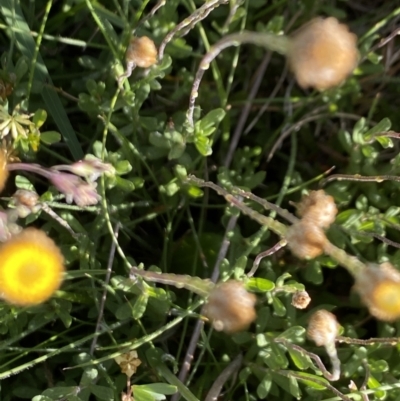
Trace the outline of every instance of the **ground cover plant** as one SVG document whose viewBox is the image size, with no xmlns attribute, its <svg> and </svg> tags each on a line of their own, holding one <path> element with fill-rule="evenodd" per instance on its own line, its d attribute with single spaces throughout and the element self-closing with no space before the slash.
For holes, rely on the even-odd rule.
<svg viewBox="0 0 400 401">
<path fill-rule="evenodd" d="M 397 1 L 321 2 L 310 0 L 157 0 L 113 0 L 98 2 L 87 0 L 0 0 L 0 209 L 0 391 L 3 400 L 196 400 L 339 400 L 398 399 L 399 393 L 400 242 L 398 77 L 399 56 L 398 41 L 400 5 Z"/>
</svg>

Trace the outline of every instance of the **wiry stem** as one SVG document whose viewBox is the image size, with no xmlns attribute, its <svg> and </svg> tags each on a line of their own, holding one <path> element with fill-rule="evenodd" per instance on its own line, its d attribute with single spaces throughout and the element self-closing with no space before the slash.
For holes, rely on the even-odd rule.
<svg viewBox="0 0 400 401">
<path fill-rule="evenodd" d="M 161 273 L 150 271 L 143 270 L 136 267 L 132 266 L 130 272 L 130 278 L 134 280 L 136 275 L 143 277 L 147 281 L 155 282 L 167 285 L 171 285 L 177 288 L 184 288 L 197 294 L 203 297 L 208 297 L 210 291 L 214 288 L 215 284 L 208 279 L 202 279 L 198 277 L 194 277 L 187 275 L 180 275 L 169 273 Z"/>
<path fill-rule="evenodd" d="M 208 16 L 211 11 L 220 5 L 228 2 L 228 0 L 207 0 L 203 5 L 173 28 L 165 37 L 160 45 L 159 50 L 159 61 L 163 58 L 166 45 L 170 42 L 177 33 L 185 29 L 186 31 L 190 29 L 198 22 L 202 20 Z"/>
<path fill-rule="evenodd" d="M 232 46 L 238 46 L 247 43 L 254 44 L 265 48 L 271 51 L 275 51 L 282 54 L 286 54 L 289 47 L 289 41 L 288 37 L 283 35 L 279 36 L 271 33 L 265 33 L 246 31 L 232 34 L 224 37 L 212 46 L 210 50 L 206 54 L 201 61 L 194 80 L 190 96 L 187 117 L 188 122 L 190 126 L 194 126 L 193 117 L 193 113 L 196 99 L 198 95 L 198 91 L 200 83 L 205 71 L 209 68 L 211 62 L 225 49 Z"/>
<path fill-rule="evenodd" d="M 53 174 L 53 173 L 49 171 L 45 168 L 37 164 L 31 163 L 9 163 L 11 164 L 7 164 L 7 169 L 10 171 L 14 171 L 21 170 L 30 172 L 41 175 L 50 180 Z"/>
<path fill-rule="evenodd" d="M 359 276 L 366 268 L 366 265 L 362 262 L 356 257 L 348 254 L 346 252 L 332 244 L 331 242 L 327 241 L 324 247 L 324 252 L 331 257 L 341 265 L 344 267 L 355 277 Z"/>
<path fill-rule="evenodd" d="M 200 187 L 208 187 L 212 189 L 222 196 L 224 196 L 227 201 L 232 204 L 242 212 L 250 217 L 255 220 L 262 225 L 266 226 L 281 237 L 285 236 L 287 229 L 285 225 L 277 221 L 272 218 L 262 215 L 256 211 L 255 211 L 240 201 L 227 191 L 221 187 L 213 183 L 208 181 L 204 181 L 194 176 L 187 176 L 187 183 L 191 183 L 195 184 Z"/>
</svg>

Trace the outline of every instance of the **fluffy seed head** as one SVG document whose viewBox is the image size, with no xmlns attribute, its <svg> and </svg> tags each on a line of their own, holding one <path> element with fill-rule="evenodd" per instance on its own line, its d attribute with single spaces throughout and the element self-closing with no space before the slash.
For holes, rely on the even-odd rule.
<svg viewBox="0 0 400 401">
<path fill-rule="evenodd" d="M 321 309 L 317 311 L 310 317 L 307 330 L 307 335 L 309 339 L 315 342 L 317 346 L 326 346 L 335 342 L 335 340 L 339 333 L 339 328 L 340 326 L 336 318 L 333 314 L 326 310 Z"/>
<path fill-rule="evenodd" d="M 367 269 L 357 276 L 354 287 L 363 302 L 368 308 L 372 316 L 384 321 L 394 321 L 400 317 L 400 272 L 387 262 L 380 265 L 372 264 L 367 265 Z"/>
<path fill-rule="evenodd" d="M 286 235 L 287 245 L 294 255 L 301 259 L 312 259 L 322 254 L 325 244 L 327 243 L 327 239 L 323 230 L 311 222 L 300 220 L 289 227 Z"/>
<path fill-rule="evenodd" d="M 304 220 L 305 219 L 324 229 L 329 227 L 334 221 L 336 217 L 338 211 L 333 197 L 327 194 L 322 189 L 317 191 L 311 191 L 309 195 L 303 197 L 301 201 L 297 205 L 297 212 L 300 217 Z"/>
<path fill-rule="evenodd" d="M 157 58 L 158 52 L 156 47 L 154 43 L 150 38 L 146 36 L 136 37 L 132 38 L 128 47 L 126 54 L 126 60 L 134 64 L 139 67 L 144 68 L 149 68 L 157 62 Z"/>
<path fill-rule="evenodd" d="M 299 309 L 303 309 L 307 308 L 307 307 L 311 301 L 311 297 L 309 295 L 306 291 L 297 291 L 293 294 L 291 303 L 295 308 Z"/>
<path fill-rule="evenodd" d="M 14 236 L 0 246 L 0 297 L 10 303 L 23 306 L 35 305 L 46 301 L 59 287 L 62 281 L 64 270 L 64 258 L 56 244 L 43 231 L 33 228 L 27 228 Z"/>
<path fill-rule="evenodd" d="M 204 315 L 211 321 L 215 330 L 230 333 L 241 331 L 247 328 L 256 318 L 256 312 L 254 307 L 256 302 L 256 296 L 245 289 L 242 282 L 234 280 L 229 280 L 218 285 L 213 289 L 203 310 Z"/>
<path fill-rule="evenodd" d="M 342 24 L 335 18 L 331 17 L 325 19 L 317 17 L 299 29 L 291 38 L 288 56 L 289 64 L 300 86 L 305 88 L 312 87 L 321 90 L 327 89 L 338 85 L 353 71 L 356 66 L 358 61 L 357 38 L 355 34 L 351 33 L 346 25 Z"/>
</svg>

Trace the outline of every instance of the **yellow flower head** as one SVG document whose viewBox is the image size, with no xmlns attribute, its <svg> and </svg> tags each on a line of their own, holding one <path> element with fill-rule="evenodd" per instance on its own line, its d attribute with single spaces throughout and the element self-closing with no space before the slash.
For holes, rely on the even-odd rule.
<svg viewBox="0 0 400 401">
<path fill-rule="evenodd" d="M 33 228 L 27 228 L 0 246 L 0 296 L 9 303 L 24 306 L 39 304 L 47 300 L 59 287 L 61 283 L 64 270 L 64 259 L 62 253 L 53 241 L 43 231 Z"/>
<path fill-rule="evenodd" d="M 7 151 L 3 149 L 0 149 L 0 193 L 4 188 L 6 183 L 9 175 L 9 172 L 7 168 Z"/>
<path fill-rule="evenodd" d="M 356 278 L 355 289 L 359 294 L 362 300 L 366 305 L 372 315 L 381 320 L 388 321 L 392 321 L 400 318 L 400 272 L 395 269 L 390 263 L 384 263 L 379 266 L 375 265 L 368 265 L 367 269 Z"/>
</svg>

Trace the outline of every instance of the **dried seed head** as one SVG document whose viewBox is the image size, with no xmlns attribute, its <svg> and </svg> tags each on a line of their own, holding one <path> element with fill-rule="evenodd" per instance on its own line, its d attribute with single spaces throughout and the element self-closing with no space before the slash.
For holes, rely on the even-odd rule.
<svg viewBox="0 0 400 401">
<path fill-rule="evenodd" d="M 157 62 L 157 58 L 158 52 L 156 47 L 154 43 L 150 38 L 146 36 L 136 37 L 132 38 L 128 47 L 126 54 L 126 58 L 127 62 L 132 63 L 137 66 L 143 68 L 149 68 Z"/>
<path fill-rule="evenodd" d="M 307 221 L 300 220 L 291 226 L 289 228 L 286 235 L 287 245 L 294 255 L 301 259 L 312 259 L 322 254 L 324 247 L 327 242 L 327 239 L 323 230 L 314 224 Z"/>
<path fill-rule="evenodd" d="M 134 350 L 127 353 L 123 354 L 122 354 L 114 358 L 116 363 L 120 366 L 121 370 L 121 372 L 125 374 L 129 378 L 134 374 L 136 373 L 137 369 L 141 364 L 142 363 L 138 356 L 137 352 Z"/>
<path fill-rule="evenodd" d="M 256 302 L 256 296 L 245 289 L 242 282 L 234 280 L 230 280 L 216 286 L 211 292 L 203 311 L 204 315 L 211 321 L 214 328 L 218 331 L 223 331 L 227 333 L 232 333 L 244 330 L 256 319 L 256 312 L 254 307 Z"/>
<path fill-rule="evenodd" d="M 354 288 L 360 296 L 363 302 L 368 308 L 371 314 L 378 319 L 386 321 L 392 321 L 400 318 L 400 272 L 389 263 L 384 263 L 380 265 L 369 264 L 365 270 L 356 277 Z"/>
<path fill-rule="evenodd" d="M 322 90 L 338 85 L 353 71 L 358 62 L 357 39 L 356 35 L 350 32 L 347 26 L 339 23 L 337 19 L 330 17 L 325 19 L 317 17 L 299 29 L 292 37 L 289 45 L 288 58 L 289 64 L 300 86 L 305 88 L 311 87 Z"/>
<path fill-rule="evenodd" d="M 335 316 L 331 313 L 326 310 L 321 309 L 317 311 L 310 317 L 307 330 L 307 337 L 311 340 L 315 342 L 317 346 L 327 346 L 335 342 L 335 340 L 339 333 L 339 328 L 340 326 Z"/>
<path fill-rule="evenodd" d="M 311 299 L 309 295 L 306 291 L 297 291 L 293 294 L 291 303 L 295 308 L 299 309 L 303 309 L 307 308 L 307 307 L 311 301 Z"/>
<path fill-rule="evenodd" d="M 329 227 L 334 221 L 336 217 L 338 211 L 333 197 L 327 194 L 322 189 L 317 191 L 311 191 L 309 195 L 303 197 L 301 201 L 297 205 L 297 212 L 300 217 L 304 220 L 305 219 L 324 229 Z"/>
</svg>

